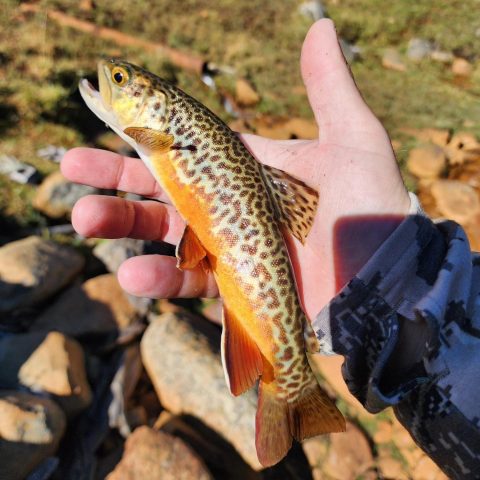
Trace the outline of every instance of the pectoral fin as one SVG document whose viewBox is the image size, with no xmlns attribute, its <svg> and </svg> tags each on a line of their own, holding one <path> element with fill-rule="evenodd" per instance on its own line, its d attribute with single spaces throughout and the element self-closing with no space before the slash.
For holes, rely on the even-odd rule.
<svg viewBox="0 0 480 480">
<path fill-rule="evenodd" d="M 201 263 L 204 268 L 208 265 L 206 257 L 207 252 L 196 235 L 188 225 L 185 228 L 183 235 L 176 249 L 177 267 L 183 270 L 189 269 L 193 269 Z"/>
<path fill-rule="evenodd" d="M 303 245 L 313 224 L 318 202 L 318 193 L 312 188 L 308 186 L 303 182 L 289 175 L 281 170 L 274 168 L 270 166 L 262 165 L 262 172 L 274 204 L 276 217 L 279 222 L 286 227 Z"/>
<path fill-rule="evenodd" d="M 241 394 L 252 387 L 262 372 L 263 368 L 263 362 L 260 350 L 238 319 L 224 305 L 223 318 L 222 345 L 222 359 L 226 380 L 232 394 L 236 396 Z"/>
<path fill-rule="evenodd" d="M 124 133 L 131 137 L 139 144 L 153 151 L 160 153 L 164 153 L 169 151 L 174 143 L 174 136 L 160 131 L 144 127 L 129 127 L 124 130 Z"/>
</svg>

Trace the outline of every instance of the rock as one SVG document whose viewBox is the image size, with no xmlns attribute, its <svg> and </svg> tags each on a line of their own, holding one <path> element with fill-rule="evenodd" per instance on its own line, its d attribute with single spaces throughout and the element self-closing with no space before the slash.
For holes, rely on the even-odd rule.
<svg viewBox="0 0 480 480">
<path fill-rule="evenodd" d="M 38 188 L 32 202 L 33 207 L 52 218 L 60 218 L 69 216 L 75 203 L 81 198 L 86 195 L 99 193 L 99 190 L 93 187 L 70 182 L 62 175 L 60 170 L 49 175 L 41 184 Z"/>
<path fill-rule="evenodd" d="M 239 104 L 247 107 L 256 105 L 260 101 L 260 97 L 253 87 L 246 79 L 242 78 L 237 78 L 235 86 L 235 97 Z"/>
<path fill-rule="evenodd" d="M 136 429 L 126 442 L 123 457 L 113 472 L 107 476 L 107 480 L 190 480 L 194 479 L 203 480 L 212 480 L 212 476 L 203 462 L 182 440 L 160 431 L 156 431 L 146 426 L 142 426 Z"/>
<path fill-rule="evenodd" d="M 444 64 L 451 63 L 454 59 L 454 55 L 450 52 L 438 50 L 433 50 L 430 56 L 432 59 L 441 63 L 446 63 Z"/>
<path fill-rule="evenodd" d="M 452 64 L 451 69 L 454 75 L 462 77 L 468 77 L 472 74 L 473 70 L 473 67 L 471 63 L 466 60 L 466 59 L 458 57 L 454 59 Z"/>
<path fill-rule="evenodd" d="M 315 121 L 297 117 L 298 118 L 292 118 L 285 123 L 284 128 L 288 130 L 290 134 L 288 138 L 309 139 L 317 139 L 319 134 L 318 127 Z"/>
<path fill-rule="evenodd" d="M 328 454 L 329 444 L 328 437 L 324 436 L 317 436 L 304 440 L 301 444 L 312 470 L 312 475 L 314 480 L 321 480 L 324 478 L 323 467 Z"/>
<path fill-rule="evenodd" d="M 46 335 L 41 333 L 31 333 L 6 336 L 0 340 L 0 383 L 8 388 L 26 387 L 33 391 L 50 394 L 63 409 L 68 416 L 73 416 L 88 407 L 93 397 L 86 377 L 84 355 L 81 346 L 75 341 L 57 332 L 51 332 Z"/>
<path fill-rule="evenodd" d="M 37 170 L 33 166 L 20 161 L 15 157 L 7 155 L 0 155 L 0 174 L 8 175 L 11 180 L 21 184 L 25 184 L 29 183 L 34 184 L 38 183 L 40 176 Z"/>
<path fill-rule="evenodd" d="M 355 59 L 359 57 L 361 53 L 361 49 L 357 46 L 350 43 L 344 39 L 343 38 L 339 38 L 339 43 L 343 54 L 348 64 L 352 63 Z"/>
<path fill-rule="evenodd" d="M 447 130 L 431 128 L 416 129 L 410 128 L 402 128 L 400 131 L 408 135 L 410 135 L 422 142 L 427 143 L 432 143 L 441 147 L 445 147 L 449 141 L 450 137 L 450 132 Z"/>
<path fill-rule="evenodd" d="M 443 149 L 435 144 L 430 144 L 411 149 L 407 162 L 407 167 L 410 172 L 420 178 L 438 178 L 446 168 L 446 157 Z"/>
<path fill-rule="evenodd" d="M 413 61 L 418 62 L 429 56 L 432 52 L 433 48 L 432 47 L 432 43 L 428 40 L 420 38 L 413 38 L 409 41 L 406 54 L 409 59 Z"/>
<path fill-rule="evenodd" d="M 442 472 L 436 464 L 427 456 L 424 453 L 418 460 L 416 464 L 412 470 L 412 477 L 416 480 L 438 480 L 443 479 L 447 480 L 448 477 L 444 474 Z"/>
<path fill-rule="evenodd" d="M 389 443 L 392 439 L 393 432 L 393 428 L 391 423 L 387 421 L 381 421 L 378 425 L 374 435 L 373 434 L 373 439 L 375 443 Z"/>
<path fill-rule="evenodd" d="M 97 244 L 93 250 L 93 254 L 104 263 L 109 271 L 113 273 L 116 273 L 123 262 L 129 258 L 140 255 L 144 252 L 145 241 L 141 240 L 126 238 L 122 238 L 120 239 L 104 240 Z"/>
<path fill-rule="evenodd" d="M 25 477 L 48 457 L 55 453 L 66 426 L 65 414 L 52 400 L 45 398 L 39 398 L 30 394 L 19 392 L 2 390 L 0 394 L 0 479 L 5 480 L 17 480 Z"/>
<path fill-rule="evenodd" d="M 257 458 L 255 446 L 255 419 L 257 398 L 253 389 L 238 397 L 233 397 L 226 385 L 219 351 L 220 339 L 220 330 L 207 320 L 180 313 L 166 313 L 153 318 L 142 339 L 141 350 L 143 363 L 163 406 L 172 413 L 191 415 L 197 418 L 232 444 L 245 461 L 257 470 L 262 468 Z"/>
<path fill-rule="evenodd" d="M 59 147 L 52 145 L 47 146 L 37 150 L 37 155 L 42 158 L 56 163 L 60 163 L 63 157 L 67 151 L 67 149 L 63 147 Z"/>
<path fill-rule="evenodd" d="M 132 324 L 137 317 L 137 312 L 130 302 L 113 274 L 105 274 L 90 279 L 83 283 L 74 285 L 60 295 L 58 299 L 37 318 L 30 330 L 45 332 L 55 330 L 74 337 L 89 334 L 100 334 L 111 333 L 127 327 Z"/>
<path fill-rule="evenodd" d="M 334 433 L 330 435 L 331 443 L 328 455 L 323 465 L 323 472 L 333 478 L 340 480 L 357 478 L 373 466 L 373 455 L 368 440 L 360 429 L 350 422 L 347 422 L 346 432 L 342 433 Z"/>
<path fill-rule="evenodd" d="M 437 207 L 443 216 L 463 225 L 474 219 L 480 212 L 480 200 L 476 191 L 470 186 L 456 180 L 437 180 L 431 186 L 431 193 L 435 200 Z"/>
<path fill-rule="evenodd" d="M 381 478 L 400 480 L 409 480 L 409 477 L 406 473 L 401 462 L 399 460 L 395 459 L 390 456 L 383 456 L 377 461 L 377 465 L 381 472 L 382 476 Z"/>
<path fill-rule="evenodd" d="M 0 248 L 0 312 L 6 312 L 21 308 L 30 307 L 46 299 L 66 285 L 79 273 L 84 264 L 84 259 L 75 249 L 48 241 L 36 236 L 32 236 L 21 240 L 9 243 Z"/>
<path fill-rule="evenodd" d="M 122 155 L 127 155 L 132 154 L 133 150 L 131 146 L 115 133 L 111 131 L 104 132 L 95 139 L 95 143 L 100 147 L 111 151 L 116 152 Z"/>
<path fill-rule="evenodd" d="M 385 68 L 397 71 L 403 72 L 407 70 L 407 67 L 398 51 L 393 48 L 387 48 L 384 52 L 382 58 L 382 64 Z"/>
<path fill-rule="evenodd" d="M 459 132 L 453 136 L 445 149 L 447 154 L 448 160 L 450 165 L 460 165 L 470 161 L 480 159 L 480 144 L 474 135 L 468 132 Z"/>
<path fill-rule="evenodd" d="M 298 7 L 298 11 L 303 15 L 310 18 L 314 22 L 322 18 L 325 18 L 326 14 L 325 8 L 320 0 L 310 0 L 304 2 Z"/>
</svg>

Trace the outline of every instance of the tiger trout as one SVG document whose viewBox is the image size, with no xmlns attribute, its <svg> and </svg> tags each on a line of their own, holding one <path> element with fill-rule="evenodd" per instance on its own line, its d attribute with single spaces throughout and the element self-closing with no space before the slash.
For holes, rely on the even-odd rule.
<svg viewBox="0 0 480 480">
<path fill-rule="evenodd" d="M 256 447 L 259 460 L 264 467 L 275 464 L 287 454 L 294 438 L 299 441 L 318 434 L 345 430 L 345 420 L 334 404 L 320 387 L 308 363 L 304 333 L 309 323 L 301 307 L 283 234 L 290 232 L 303 243 L 312 225 L 318 201 L 318 194 L 304 183 L 277 169 L 259 163 L 230 128 L 206 107 L 170 83 L 132 64 L 118 60 L 100 61 L 98 68 L 99 92 L 85 79 L 80 82 L 80 91 L 89 108 L 135 149 L 187 224 L 177 250 L 177 266 L 181 269 L 203 268 L 213 272 L 223 301 L 222 361 L 228 386 L 233 395 L 240 395 L 259 381 L 256 421 Z"/>
</svg>

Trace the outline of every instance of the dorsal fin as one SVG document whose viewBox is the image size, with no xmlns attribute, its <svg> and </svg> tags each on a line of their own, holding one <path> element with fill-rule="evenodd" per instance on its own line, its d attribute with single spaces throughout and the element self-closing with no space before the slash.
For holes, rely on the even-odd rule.
<svg viewBox="0 0 480 480">
<path fill-rule="evenodd" d="M 318 193 L 312 188 L 308 186 L 303 182 L 280 170 L 270 166 L 262 165 L 261 168 L 262 172 L 273 201 L 277 220 L 285 227 L 303 244 L 304 244 L 313 223 L 318 203 Z"/>
<path fill-rule="evenodd" d="M 250 389 L 261 374 L 263 369 L 263 360 L 259 348 L 242 325 L 240 321 L 229 311 L 226 305 L 224 305 L 223 315 L 222 348 L 222 359 L 226 380 L 232 394 L 237 396 Z"/>
</svg>

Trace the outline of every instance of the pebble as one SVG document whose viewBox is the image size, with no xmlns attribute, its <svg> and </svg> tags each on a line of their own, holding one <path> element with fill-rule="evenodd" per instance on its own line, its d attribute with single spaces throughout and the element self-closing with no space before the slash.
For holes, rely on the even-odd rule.
<svg viewBox="0 0 480 480">
<path fill-rule="evenodd" d="M 65 217 L 70 215 L 74 205 L 79 199 L 87 195 L 100 193 L 98 189 L 90 186 L 73 183 L 69 181 L 59 171 L 51 174 L 44 180 L 38 188 L 32 200 L 33 207 L 50 217 L 56 219 Z"/>
<path fill-rule="evenodd" d="M 418 62 L 430 56 L 432 52 L 433 48 L 432 47 L 432 43 L 428 40 L 420 38 L 412 38 L 408 43 L 407 51 L 406 54 L 409 59 L 413 61 Z"/>
<path fill-rule="evenodd" d="M 107 480 L 213 480 L 213 477 L 203 462 L 192 449 L 179 438 L 160 431 L 156 431 L 146 426 L 142 426 L 136 429 L 126 441 L 123 457 L 114 470 L 107 476 Z"/>
<path fill-rule="evenodd" d="M 414 175 L 420 178 L 436 178 L 440 176 L 445 169 L 447 164 L 446 157 L 444 150 L 437 145 L 432 144 L 428 144 L 423 146 L 412 149 L 409 154 L 407 165 L 408 170 Z"/>
<path fill-rule="evenodd" d="M 466 59 L 458 57 L 454 59 L 452 64 L 451 69 L 454 75 L 462 77 L 468 77 L 472 74 L 473 70 L 473 67 L 471 63 L 466 60 Z"/>
<path fill-rule="evenodd" d="M 84 265 L 84 257 L 73 248 L 48 241 L 36 236 L 32 236 L 24 239 L 9 243 L 0 248 L 0 312 L 7 312 L 20 308 L 30 307 L 45 300 L 65 286 L 80 272 Z"/>
<path fill-rule="evenodd" d="M 384 52 L 382 58 L 382 64 L 385 68 L 397 71 L 403 72 L 407 70 L 407 67 L 398 51 L 393 48 L 387 48 Z"/>
<path fill-rule="evenodd" d="M 93 397 L 86 376 L 84 356 L 82 348 L 77 342 L 57 332 L 51 332 L 47 334 L 30 333 L 7 336 L 0 339 L 0 383 L 8 388 L 26 387 L 35 392 L 50 394 L 63 409 L 68 416 L 72 417 L 88 407 Z"/>
<path fill-rule="evenodd" d="M 90 279 L 82 284 L 75 284 L 60 295 L 57 300 L 37 318 L 30 330 L 45 332 L 55 330 L 73 337 L 86 335 L 111 333 L 127 327 L 133 323 L 138 316 L 135 308 L 129 301 L 114 274 L 104 274 Z"/>
<path fill-rule="evenodd" d="M 243 78 L 236 79 L 235 90 L 235 97 L 239 104 L 247 107 L 256 105 L 260 101 L 260 97 L 251 84 L 247 80 Z"/>
<path fill-rule="evenodd" d="M 65 415 L 59 406 L 51 400 L 46 398 L 40 398 L 30 394 L 21 392 L 2 390 L 0 394 L 0 479 L 5 480 L 14 480 L 23 479 L 46 459 L 56 452 L 59 442 L 64 433 L 66 426 Z"/>
</svg>

